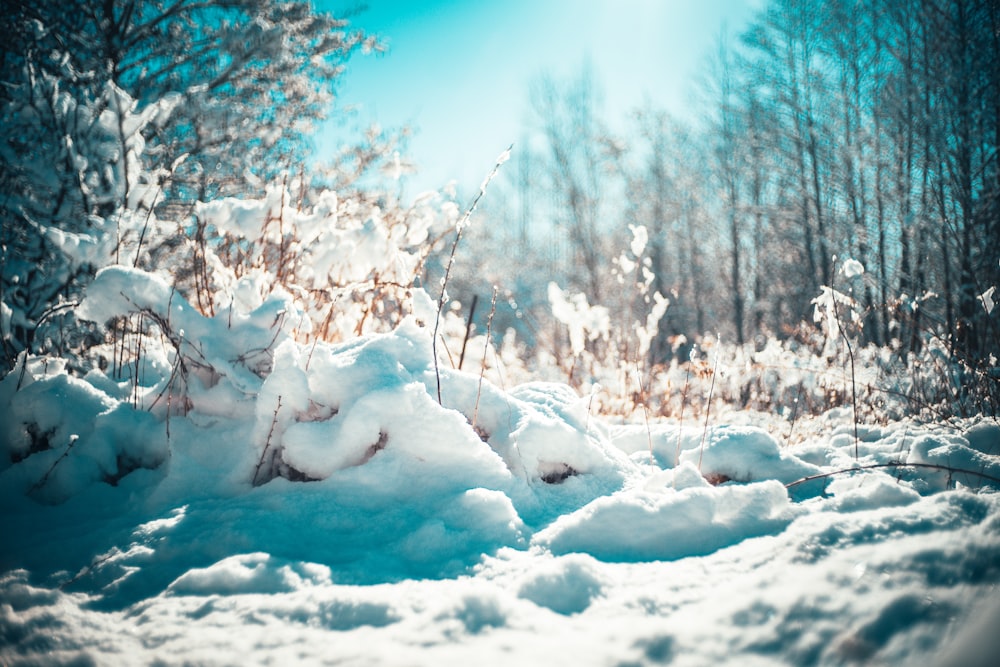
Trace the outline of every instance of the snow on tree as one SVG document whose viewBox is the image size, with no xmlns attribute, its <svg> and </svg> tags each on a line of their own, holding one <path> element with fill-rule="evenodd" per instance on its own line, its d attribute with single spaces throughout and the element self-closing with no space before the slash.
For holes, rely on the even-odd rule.
<svg viewBox="0 0 1000 667">
<path fill-rule="evenodd" d="M 150 251 L 175 249 L 185 237 L 184 226 L 194 201 L 221 194 L 258 193 L 279 174 L 295 168 L 308 145 L 310 128 L 330 111 L 335 85 L 347 58 L 356 51 L 381 48 L 373 38 L 349 29 L 346 21 L 313 11 L 307 3 L 249 0 L 204 3 L 194 0 L 110 0 L 103 3 L 47 1 L 15 4 L 8 17 L 13 32 L 0 48 L 0 74 L 5 83 L 0 94 L 0 217 L 2 222 L 0 292 L 11 313 L 2 335 L 4 367 L 11 368 L 15 354 L 27 349 L 67 349 L 78 330 L 63 325 L 64 301 L 74 299 L 95 269 L 107 263 L 148 260 Z M 174 229 L 161 229 L 154 211 L 174 218 Z"/>
</svg>

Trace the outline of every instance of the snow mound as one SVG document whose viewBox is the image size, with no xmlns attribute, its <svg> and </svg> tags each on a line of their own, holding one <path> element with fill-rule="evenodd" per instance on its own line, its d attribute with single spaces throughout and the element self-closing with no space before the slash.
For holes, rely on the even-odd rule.
<svg viewBox="0 0 1000 667">
<path fill-rule="evenodd" d="M 747 482 L 770 479 L 788 483 L 821 472 L 817 466 L 804 462 L 782 449 L 771 435 L 762 430 L 745 427 L 728 427 L 724 426 L 712 430 L 703 446 L 688 448 L 681 452 L 680 461 L 696 464 L 705 476 L 717 482 L 730 481 Z"/>
<path fill-rule="evenodd" d="M 264 594 L 293 591 L 312 586 L 331 584 L 331 576 L 329 567 L 306 563 L 284 561 L 268 554 L 259 552 L 226 558 L 206 568 L 192 568 L 168 585 L 167 592 L 179 595 L 225 595 L 259 593 Z"/>
<path fill-rule="evenodd" d="M 667 487 L 657 492 L 644 489 L 629 489 L 595 500 L 576 512 L 560 517 L 552 525 L 536 534 L 533 542 L 557 554 L 583 552 L 605 561 L 626 562 L 646 560 L 670 560 L 707 554 L 752 537 L 780 532 L 793 520 L 797 513 L 781 484 L 772 480 L 747 485 L 721 487 L 695 486 L 676 491 Z"/>
<path fill-rule="evenodd" d="M 834 498 L 833 507 L 842 512 L 849 512 L 887 507 L 907 505 L 920 499 L 920 494 L 908 483 L 877 471 L 869 474 L 837 478 L 828 485 L 827 489 Z"/>
<path fill-rule="evenodd" d="M 980 449 L 993 450 L 991 429 L 981 428 L 972 432 L 973 442 L 959 435 L 931 434 L 919 436 L 913 442 L 905 461 L 909 464 L 940 466 L 936 472 L 922 472 L 920 485 L 923 490 L 940 490 L 951 488 L 956 481 L 968 486 L 979 487 L 984 479 L 1000 480 L 1000 455 L 985 453 Z"/>
<path fill-rule="evenodd" d="M 506 389 L 434 358 L 429 329 L 407 317 L 394 330 L 335 344 L 311 339 L 292 297 L 279 289 L 265 295 L 248 275 L 228 306 L 207 317 L 178 296 L 166 281 L 134 269 L 116 267 L 101 271 L 77 314 L 102 322 L 129 323 L 135 365 L 74 375 L 59 361 L 26 357 L 0 383 L 0 625 L 0 662 L 105 663 L 112 654 L 143 662 L 210 662 L 395 664 L 417 650 L 422 664 L 470 664 L 486 655 L 556 664 L 787 662 L 796 664 L 923 663 L 930 657 L 960 655 L 955 628 L 980 610 L 1000 579 L 1000 428 L 987 421 L 961 430 L 915 424 L 853 425 L 843 411 L 827 415 L 805 445 L 783 448 L 769 433 L 784 420 L 752 426 L 612 425 L 591 410 L 591 400 L 566 385 L 534 382 Z M 267 629 L 248 649 L 246 627 Z M 126 345 L 112 327 L 108 348 Z"/>
<path fill-rule="evenodd" d="M 963 435 L 969 447 L 983 454 L 995 456 L 1000 456 L 1000 425 L 984 421 L 974 425 L 967 429 Z"/>
<path fill-rule="evenodd" d="M 593 559 L 581 554 L 569 555 L 545 560 L 541 562 L 527 575 L 518 588 L 518 597 L 525 599 L 559 614 L 568 615 L 578 614 L 586 610 L 595 598 L 600 595 L 606 585 L 596 567 Z"/>
<path fill-rule="evenodd" d="M 0 427 L 0 471 L 10 468 L 7 484 L 47 504 L 62 502 L 95 483 L 117 484 L 123 478 L 137 469 L 156 469 L 167 460 L 169 453 L 162 425 L 153 415 L 135 409 L 131 404 L 117 400 L 86 380 L 65 374 L 59 365 L 33 373 L 26 373 L 19 389 L 20 375 L 14 371 L 0 381 L 0 405 L 7 416 Z"/>
<path fill-rule="evenodd" d="M 402 472 L 420 479 L 422 485 L 451 487 L 457 475 L 465 484 L 500 486 L 510 475 L 500 458 L 476 436 L 463 414 L 440 407 L 427 390 L 425 381 L 432 368 L 430 346 L 425 331 L 408 322 L 391 334 L 373 336 L 345 346 L 317 349 L 307 363 L 307 351 L 291 341 L 278 348 L 275 355 L 275 371 L 265 379 L 257 405 L 255 439 L 260 445 L 262 458 L 273 447 L 277 466 L 307 479 L 325 479 L 340 471 L 365 466 L 366 472 L 353 473 L 369 477 L 374 484 L 379 476 L 392 480 Z"/>
</svg>

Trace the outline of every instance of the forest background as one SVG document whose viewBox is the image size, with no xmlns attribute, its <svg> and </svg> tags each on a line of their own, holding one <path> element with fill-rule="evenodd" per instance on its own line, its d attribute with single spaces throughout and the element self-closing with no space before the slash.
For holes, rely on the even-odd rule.
<svg viewBox="0 0 1000 667">
<path fill-rule="evenodd" d="M 88 352 L 107 341 L 95 326 L 75 319 L 72 309 L 99 267 L 120 262 L 167 273 L 176 290 L 207 316 L 220 309 L 219 294 L 249 275 L 262 275 L 260 291 L 287 288 L 316 315 L 310 336 L 334 340 L 394 327 L 417 285 L 449 304 L 446 348 L 456 356 L 473 331 L 487 332 L 511 370 L 568 381 L 582 391 L 606 387 L 608 408 L 629 414 L 642 404 L 666 415 L 686 406 L 670 394 L 714 365 L 754 367 L 758 380 L 721 387 L 718 396 L 741 407 L 796 409 L 802 398 L 814 412 L 857 398 L 859 370 L 868 369 L 860 388 L 875 412 L 995 413 L 997 401 L 996 353 L 1000 346 L 992 292 L 1000 280 L 1000 9 L 988 0 L 771 1 L 739 36 L 721 36 L 700 85 L 703 104 L 698 123 L 650 106 L 635 110 L 617 135 L 601 112 L 601 84 L 585 67 L 572 78 L 541 77 L 531 84 L 531 124 L 471 220 L 467 203 L 448 190 L 404 200 L 406 131 L 371 127 L 314 170 L 304 165 L 317 124 L 328 116 L 348 59 L 383 47 L 378 38 L 305 4 L 258 0 L 5 3 L 14 30 L 0 52 L 2 132 L 0 171 L 2 363 L 10 371 L 24 353 L 64 357 L 82 372 L 94 365 L 123 364 L 126 337 L 148 331 L 151 322 L 124 318 L 113 333 L 120 360 L 98 359 Z M 286 204 L 302 213 L 322 204 L 325 192 L 334 192 L 341 219 L 383 227 L 407 249 L 407 261 L 350 275 L 318 272 L 298 229 L 283 218 Z M 282 203 L 262 220 L 229 229 L 197 202 L 273 197 Z M 456 247 L 458 262 L 444 296 L 440 283 Z M 803 380 L 797 371 L 806 366 L 818 376 L 835 369 L 834 380 Z M 460 248 L 450 243 L 456 223 L 466 236 Z"/>
</svg>

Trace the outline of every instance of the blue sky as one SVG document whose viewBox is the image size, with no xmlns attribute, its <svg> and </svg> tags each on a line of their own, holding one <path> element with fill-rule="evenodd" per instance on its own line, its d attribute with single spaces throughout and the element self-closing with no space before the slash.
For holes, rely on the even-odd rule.
<svg viewBox="0 0 1000 667">
<path fill-rule="evenodd" d="M 353 57 L 341 86 L 339 103 L 354 106 L 355 120 L 363 125 L 376 120 L 385 128 L 410 125 L 415 131 L 408 150 L 420 171 L 406 179 L 410 195 L 455 180 L 461 193 L 477 187 L 501 150 L 521 140 L 529 115 L 528 94 L 530 82 L 545 73 L 564 78 L 576 75 L 588 61 L 603 90 L 605 117 L 613 123 L 647 101 L 681 116 L 691 112 L 691 85 L 724 25 L 731 33 L 742 29 L 761 0 L 430 0 L 426 1 L 368 0 L 366 9 L 353 16 L 352 24 L 384 38 L 390 48 L 385 55 Z M 318 158 L 344 137 L 344 129 L 332 124 L 318 136 Z M 341 13 L 358 5 L 350 0 L 315 0 L 319 7 Z"/>
</svg>

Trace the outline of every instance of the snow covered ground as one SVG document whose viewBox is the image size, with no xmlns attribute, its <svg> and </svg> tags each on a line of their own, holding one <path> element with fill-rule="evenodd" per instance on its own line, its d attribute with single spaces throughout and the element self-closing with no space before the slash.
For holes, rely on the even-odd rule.
<svg viewBox="0 0 1000 667">
<path fill-rule="evenodd" d="M 809 436 L 790 447 L 781 442 L 787 422 L 761 414 L 700 424 L 620 425 L 591 413 L 589 399 L 560 384 L 532 383 L 503 389 L 475 375 L 442 367 L 439 406 L 429 330 L 411 318 L 391 333 L 367 336 L 339 345 L 296 343 L 292 302 L 277 292 L 259 304 L 203 318 L 154 275 L 112 266 L 91 285 L 79 315 L 99 322 L 130 309 L 165 324 L 173 355 L 146 349 L 133 381 L 118 381 L 97 370 L 76 378 L 54 360 L 32 359 L 0 383 L 0 664 L 182 665 L 310 664 L 425 665 L 991 664 L 1000 650 L 1000 483 L 1000 425 L 986 420 L 947 427 L 904 422 L 860 427 L 856 442 L 850 410 L 832 412 L 795 428 Z M 894 462 L 918 465 L 880 467 L 797 482 L 821 473 Z"/>
</svg>

